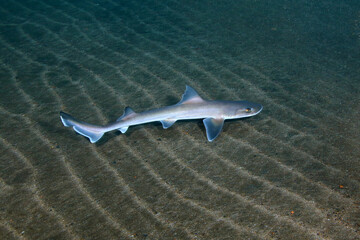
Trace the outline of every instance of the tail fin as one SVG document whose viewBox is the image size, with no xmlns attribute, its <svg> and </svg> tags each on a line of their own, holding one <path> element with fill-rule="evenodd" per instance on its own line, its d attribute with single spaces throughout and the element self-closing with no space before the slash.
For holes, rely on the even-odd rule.
<svg viewBox="0 0 360 240">
<path fill-rule="evenodd" d="M 68 127 L 72 127 L 76 132 L 88 138 L 89 138 L 90 142 L 93 143 L 97 142 L 103 135 L 104 133 L 100 126 L 93 125 L 83 122 L 77 120 L 68 114 L 64 113 L 65 112 L 60 112 L 60 117 L 62 122 L 64 126 Z"/>
</svg>

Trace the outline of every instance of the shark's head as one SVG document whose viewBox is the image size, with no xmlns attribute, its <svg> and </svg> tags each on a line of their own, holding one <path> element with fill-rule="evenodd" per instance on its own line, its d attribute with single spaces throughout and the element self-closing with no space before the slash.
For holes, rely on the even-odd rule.
<svg viewBox="0 0 360 240">
<path fill-rule="evenodd" d="M 239 118 L 250 117 L 255 115 L 259 113 L 263 108 L 264 107 L 260 104 L 255 103 L 247 101 L 235 101 L 233 107 L 234 111 L 234 115 L 230 118 L 236 119 Z"/>
</svg>

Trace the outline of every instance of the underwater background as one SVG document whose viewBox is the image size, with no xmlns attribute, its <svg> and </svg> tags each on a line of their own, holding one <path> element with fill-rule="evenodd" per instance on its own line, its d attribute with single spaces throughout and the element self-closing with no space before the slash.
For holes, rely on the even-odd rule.
<svg viewBox="0 0 360 240">
<path fill-rule="evenodd" d="M 266 0 L 218 1 L 208 0 L 188 1 L 48 0 L 10 0 L 0 2 L 0 239 L 360 239 L 360 36 L 360 1 L 324 1 Z M 137 112 L 178 103 L 186 85 L 194 87 L 203 98 L 217 100 L 246 100 L 262 104 L 264 108 L 261 113 L 251 118 L 225 122 L 223 132 L 214 142 L 208 143 L 202 120 L 180 121 L 165 131 L 159 123 L 130 127 L 125 135 L 115 131 L 106 134 L 96 145 L 62 125 L 58 112 L 64 111 L 86 122 L 103 124 L 116 120 L 128 105 Z"/>
</svg>

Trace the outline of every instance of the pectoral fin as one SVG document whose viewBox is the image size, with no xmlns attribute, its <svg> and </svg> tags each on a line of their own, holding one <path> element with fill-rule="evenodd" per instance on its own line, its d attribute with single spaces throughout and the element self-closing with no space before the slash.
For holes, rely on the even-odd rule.
<svg viewBox="0 0 360 240">
<path fill-rule="evenodd" d="M 224 121 L 224 119 L 220 118 L 221 119 L 207 118 L 203 120 L 204 125 L 205 125 L 208 141 L 212 142 L 220 133 L 223 127 Z"/>
</svg>

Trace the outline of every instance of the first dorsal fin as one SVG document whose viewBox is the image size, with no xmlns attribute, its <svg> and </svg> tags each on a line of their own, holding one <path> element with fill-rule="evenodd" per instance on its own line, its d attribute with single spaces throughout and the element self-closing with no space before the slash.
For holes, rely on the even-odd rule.
<svg viewBox="0 0 360 240">
<path fill-rule="evenodd" d="M 181 101 L 176 105 L 184 104 L 195 103 L 199 103 L 204 101 L 195 90 L 191 87 L 187 85 L 186 84 L 186 89 L 183 95 Z"/>
<path fill-rule="evenodd" d="M 125 120 L 125 119 L 134 115 L 135 114 L 136 114 L 130 107 L 126 107 L 124 110 L 124 112 L 122 116 L 117 119 L 117 121 Z"/>
</svg>

